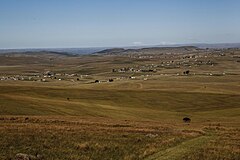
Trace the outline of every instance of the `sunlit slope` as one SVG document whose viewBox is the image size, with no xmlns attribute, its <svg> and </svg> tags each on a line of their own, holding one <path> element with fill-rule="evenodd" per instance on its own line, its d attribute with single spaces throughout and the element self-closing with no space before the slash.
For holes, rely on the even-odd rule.
<svg viewBox="0 0 240 160">
<path fill-rule="evenodd" d="M 131 119 L 143 119 L 154 120 L 182 118 L 184 116 L 193 116 L 197 119 L 202 120 L 208 118 L 213 118 L 228 117 L 232 118 L 240 114 L 240 101 L 239 103 L 240 95 L 238 94 L 227 94 L 217 93 L 176 91 L 172 90 L 168 91 L 164 90 L 131 89 L 130 86 L 128 90 L 114 89 L 110 89 L 106 86 L 99 89 L 93 89 L 79 88 L 75 89 L 71 87 L 29 86 L 6 86 L 0 85 L 0 105 L 1 115 L 77 115 L 84 116 L 105 117 Z"/>
</svg>

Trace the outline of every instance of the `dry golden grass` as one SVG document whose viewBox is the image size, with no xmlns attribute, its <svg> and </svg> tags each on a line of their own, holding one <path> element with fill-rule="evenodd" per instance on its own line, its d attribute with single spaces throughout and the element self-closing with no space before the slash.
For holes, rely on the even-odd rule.
<svg viewBox="0 0 240 160">
<path fill-rule="evenodd" d="M 86 118 L 74 117 L 27 117 L 3 116 L 0 121 L 1 149 L 0 159 L 5 159 L 12 158 L 16 153 L 41 154 L 47 159 L 142 159 L 156 152 L 160 149 L 165 149 L 183 141 L 205 134 L 194 130 L 186 132 L 173 125 L 159 124 L 159 122 L 152 122 L 122 121 L 110 119 L 85 117 Z"/>
<path fill-rule="evenodd" d="M 0 81 L 0 159 L 13 159 L 17 153 L 24 153 L 34 155 L 38 154 L 42 155 L 47 159 L 123 159 L 127 160 L 150 159 L 240 159 L 239 145 L 240 111 L 240 90 L 239 75 L 240 67 L 230 53 L 222 57 L 213 55 L 207 58 L 218 63 L 214 66 L 192 66 L 191 71 L 198 75 L 180 76 L 175 75 L 189 68 L 184 66 L 177 68 L 159 68 L 157 73 L 148 76 L 145 82 L 141 76 L 146 78 L 148 73 L 111 73 L 112 68 L 132 67 L 138 65 L 159 64 L 163 61 L 177 60 L 182 56 L 170 57 L 163 55 L 155 59 L 135 59 L 128 56 L 94 56 L 68 57 L 52 55 L 54 60 L 49 60 L 49 54 L 38 57 L 0 57 L 0 76 L 10 76 L 18 74 L 26 75 L 33 71 L 42 72 L 49 70 L 59 73 L 66 73 L 89 74 L 89 76 L 74 82 L 69 79 L 58 81 L 50 79 L 47 83 L 31 81 Z M 91 83 L 96 79 L 107 80 L 114 77 L 114 83 Z M 183 117 L 189 117 L 193 120 L 189 125 L 182 122 Z M 205 74 L 210 72 L 216 75 L 227 71 L 227 75 L 209 76 Z M 129 79 L 128 76 L 136 76 L 136 79 Z M 200 60 L 207 61 L 205 57 Z"/>
</svg>

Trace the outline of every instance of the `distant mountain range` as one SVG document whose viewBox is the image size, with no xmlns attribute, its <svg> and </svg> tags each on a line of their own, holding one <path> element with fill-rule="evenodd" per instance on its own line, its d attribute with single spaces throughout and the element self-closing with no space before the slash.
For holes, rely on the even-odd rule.
<svg viewBox="0 0 240 160">
<path fill-rule="evenodd" d="M 0 54 L 3 53 L 11 53 L 28 52 L 54 52 L 70 54 L 78 55 L 81 54 L 89 54 L 101 51 L 109 48 L 98 47 L 100 48 L 47 48 L 31 49 L 0 49 Z"/>
<path fill-rule="evenodd" d="M 171 47 L 164 47 L 160 46 L 162 47 L 151 47 L 137 48 L 131 49 L 133 48 L 115 48 L 107 49 L 99 52 L 93 53 L 96 55 L 116 55 L 129 54 L 133 55 L 134 54 L 142 55 L 153 54 L 160 54 L 177 53 L 182 53 L 182 54 L 186 53 L 199 51 L 204 49 L 199 48 L 194 46 L 181 46 L 175 47 L 177 46 Z"/>
<path fill-rule="evenodd" d="M 195 44 L 194 46 L 201 48 L 215 48 L 219 49 L 228 48 L 240 48 L 240 43 L 219 43 L 217 44 Z"/>
<path fill-rule="evenodd" d="M 214 44 L 202 43 L 194 43 L 196 44 L 192 43 L 194 44 L 187 44 L 187 46 L 194 46 L 200 48 L 214 48 L 218 49 L 229 48 L 240 48 L 240 43 L 218 43 Z M 184 46 L 186 45 L 185 43 Z"/>
<path fill-rule="evenodd" d="M 0 49 L 0 54 L 3 53 L 8 53 L 27 52 L 42 52 L 40 51 L 49 52 L 57 52 L 71 54 L 77 55 L 82 54 L 90 54 L 100 52 L 105 50 L 115 48 L 113 47 L 97 47 L 93 48 L 48 48 L 30 49 Z M 124 49 L 139 49 L 143 48 L 160 47 L 177 47 L 188 46 L 192 46 L 200 48 L 214 48 L 218 49 L 229 48 L 240 48 L 240 43 L 218 43 L 214 44 L 200 43 L 194 43 L 192 44 L 179 44 L 161 45 L 155 45 L 149 46 L 151 45 L 141 46 L 135 46 L 121 47 Z"/>
<path fill-rule="evenodd" d="M 181 44 L 165 45 L 158 45 L 158 47 L 174 47 L 189 46 L 194 46 L 200 48 L 214 48 L 218 49 L 229 48 L 240 48 L 240 43 L 217 43 L 213 44 L 203 43 L 191 43 L 193 44 L 189 43 L 191 44 Z"/>
</svg>

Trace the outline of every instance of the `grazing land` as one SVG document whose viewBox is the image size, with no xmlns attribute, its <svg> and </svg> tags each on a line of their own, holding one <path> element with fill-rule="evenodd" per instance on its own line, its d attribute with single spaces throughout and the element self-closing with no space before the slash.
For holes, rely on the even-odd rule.
<svg viewBox="0 0 240 160">
<path fill-rule="evenodd" d="M 148 160 L 155 159 L 192 159 L 240 159 L 240 49 L 202 49 L 191 47 L 130 49 L 109 49 L 93 54 L 80 56 L 62 53 L 44 51 L 0 54 L 0 159 L 14 159 L 16 155 L 20 153 L 30 155 L 36 159 L 118 159 L 133 160 L 144 159 Z M 185 117 L 190 118 L 188 122 L 182 121 Z"/>
</svg>

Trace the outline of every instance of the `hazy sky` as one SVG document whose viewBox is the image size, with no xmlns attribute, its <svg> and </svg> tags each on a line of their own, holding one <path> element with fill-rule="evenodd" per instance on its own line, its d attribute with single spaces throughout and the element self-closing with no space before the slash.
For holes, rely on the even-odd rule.
<svg viewBox="0 0 240 160">
<path fill-rule="evenodd" d="M 228 43 L 240 42 L 240 0 L 0 0 L 0 48 L 28 48 L 51 47 L 81 47 L 104 46 L 123 46 L 157 44 L 182 43 L 213 43 L 230 42 Z"/>
</svg>

